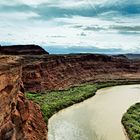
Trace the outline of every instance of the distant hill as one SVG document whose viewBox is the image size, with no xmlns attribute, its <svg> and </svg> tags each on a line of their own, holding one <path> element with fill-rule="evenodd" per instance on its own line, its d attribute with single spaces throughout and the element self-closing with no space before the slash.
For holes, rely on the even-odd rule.
<svg viewBox="0 0 140 140">
<path fill-rule="evenodd" d="M 130 54 L 124 54 L 112 55 L 114 57 L 118 58 L 122 58 L 135 59 L 140 59 L 140 54 L 132 54 L 128 53 Z"/>
<path fill-rule="evenodd" d="M 123 54 L 118 54 L 120 55 L 111 55 L 114 57 L 118 58 L 122 58 L 127 59 L 128 57 L 127 56 Z"/>
<path fill-rule="evenodd" d="M 130 59 L 140 59 L 140 54 L 134 54 L 128 53 L 130 54 L 125 54 L 126 57 Z"/>
<path fill-rule="evenodd" d="M 37 45 L 13 45 L 11 46 L 0 46 L 0 54 L 9 55 L 37 55 L 46 54 L 50 54 L 47 52 L 41 47 Z"/>
</svg>

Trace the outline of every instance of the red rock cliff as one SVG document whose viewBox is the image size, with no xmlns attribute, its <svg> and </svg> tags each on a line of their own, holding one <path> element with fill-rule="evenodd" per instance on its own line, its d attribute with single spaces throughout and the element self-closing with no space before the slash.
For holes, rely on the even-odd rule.
<svg viewBox="0 0 140 140">
<path fill-rule="evenodd" d="M 22 71 L 21 66 L 17 61 L 17 59 L 19 58 L 10 56 L 11 57 L 4 56 L 0 56 L 0 64 L 1 62 L 0 69 L 0 140 L 44 140 L 46 137 L 46 126 L 44 122 L 43 118 L 38 105 L 37 105 L 32 102 L 30 102 L 25 98 L 23 85 L 21 79 Z"/>
<path fill-rule="evenodd" d="M 27 56 L 23 57 L 23 72 L 22 79 L 26 90 L 31 91 L 42 91 L 48 89 L 61 89 L 65 88 L 82 83 L 91 81 L 96 82 L 102 81 L 121 80 L 140 80 L 140 61 L 128 60 L 130 59 L 124 58 L 119 58 L 103 55 L 88 54 L 84 54 L 82 55 L 48 55 L 32 57 L 33 56 Z"/>
</svg>

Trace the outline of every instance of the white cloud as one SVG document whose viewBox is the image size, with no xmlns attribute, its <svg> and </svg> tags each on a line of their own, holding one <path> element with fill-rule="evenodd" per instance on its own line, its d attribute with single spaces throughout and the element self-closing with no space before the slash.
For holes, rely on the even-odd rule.
<svg viewBox="0 0 140 140">
<path fill-rule="evenodd" d="M 11 0 L 1 0 L 0 3 L 0 5 L 3 5 L 12 6 L 16 4 L 17 4 L 17 0 L 12 0 L 12 3 Z"/>
<path fill-rule="evenodd" d="M 105 28 L 113 24 L 114 25 L 120 24 L 121 23 L 116 23 L 112 21 L 107 21 L 101 20 L 97 18 L 91 18 L 93 19 L 80 17 L 75 17 L 72 19 L 58 19 L 46 22 L 36 22 L 23 24 L 19 26 L 14 26 L 1 30 L 3 34 L 1 40 L 4 42 L 13 42 L 16 44 L 21 44 L 32 43 L 39 44 L 45 46 L 56 46 L 54 45 L 68 47 L 75 46 L 79 47 L 80 46 L 87 48 L 90 47 L 95 46 L 101 49 L 110 48 L 115 48 L 122 49 L 125 51 L 130 51 L 135 50 L 138 46 L 139 48 L 140 37 L 137 35 L 133 34 L 128 36 L 128 35 L 119 34 L 118 32 L 110 30 L 104 31 L 84 31 L 85 35 L 87 36 L 81 36 L 81 33 L 84 33 L 82 28 L 73 28 L 73 26 L 69 26 L 71 25 L 75 25 L 80 24 L 78 25 L 89 26 L 87 25 L 94 26 L 99 25 L 100 27 Z M 60 22 L 60 20 L 70 22 L 70 24 L 62 26 L 58 26 L 54 24 L 52 26 L 52 23 L 56 22 Z M 128 24 L 130 23 L 125 23 Z"/>
<path fill-rule="evenodd" d="M 5 5 L 12 7 L 13 5 L 17 6 L 23 4 L 33 7 L 33 10 L 24 12 L 17 10 L 10 12 L 4 11 L 0 12 L 0 28 L 1 32 L 0 39 L 1 42 L 6 42 L 16 44 L 29 44 L 33 43 L 45 46 L 49 45 L 50 46 L 62 46 L 69 47 L 73 46 L 89 48 L 90 47 L 107 48 L 119 48 L 125 51 L 135 51 L 139 48 L 140 50 L 140 39 L 139 35 L 140 31 L 136 31 L 132 34 L 127 35 L 126 27 L 130 27 L 133 31 L 134 26 L 139 26 L 140 20 L 140 14 L 129 16 L 117 14 L 116 16 L 116 12 L 108 11 L 103 14 L 96 16 L 89 16 L 89 17 L 78 14 L 80 16 L 73 15 L 65 17 L 59 17 L 59 12 L 57 18 L 53 14 L 54 18 L 43 19 L 44 17 L 38 11 L 40 4 L 48 5 L 67 9 L 77 9 L 83 7 L 88 10 L 89 6 L 96 8 L 93 6 L 100 5 L 100 8 L 106 4 L 110 5 L 116 2 L 117 5 L 121 5 L 123 1 L 128 2 L 128 0 L 121 1 L 119 0 L 111 1 L 113 0 L 87 0 L 89 1 L 81 0 L 66 0 L 68 1 L 62 0 L 13 0 L 13 3 L 10 3 L 10 0 L 1 0 L 0 4 Z M 45 7 L 43 13 L 44 11 L 46 17 L 49 16 Z M 120 33 L 121 31 L 125 32 L 124 34 Z M 137 0 L 133 3 L 139 2 Z M 122 30 L 124 26 L 125 30 Z M 39 17 L 42 16 L 42 18 Z"/>
<path fill-rule="evenodd" d="M 66 0 L 68 1 L 62 0 L 17 0 L 17 2 L 23 3 L 29 5 L 35 5 L 33 6 L 43 4 L 48 4 L 52 6 L 61 7 L 65 8 L 68 7 L 76 7 L 83 6 L 91 4 L 91 5 L 96 4 L 97 4 L 107 1 L 105 0 Z"/>
<path fill-rule="evenodd" d="M 49 0 L 17 0 L 18 2 L 23 3 L 28 5 L 35 6 L 40 4 L 49 2 Z"/>
<path fill-rule="evenodd" d="M 0 18 L 4 20 L 5 20 L 9 21 L 7 20 L 11 21 L 15 20 L 13 21 L 18 20 L 23 20 L 21 21 L 26 20 L 30 18 L 38 17 L 40 16 L 36 13 L 32 12 L 26 12 L 28 13 L 22 12 L 12 12 L 7 14 L 6 12 L 1 12 L 0 14 Z"/>
</svg>

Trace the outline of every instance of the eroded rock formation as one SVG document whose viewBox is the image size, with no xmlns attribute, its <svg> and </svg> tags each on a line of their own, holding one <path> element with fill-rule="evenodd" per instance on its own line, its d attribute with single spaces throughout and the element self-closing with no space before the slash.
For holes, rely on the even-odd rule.
<svg viewBox="0 0 140 140">
<path fill-rule="evenodd" d="M 22 75 L 22 68 L 21 64 L 18 63 L 18 57 L 6 56 L 0 56 L 0 107 L 0 140 L 42 140 L 46 139 L 46 126 L 41 113 L 39 106 L 25 99 L 24 90 L 23 84 L 21 79 Z"/>
<path fill-rule="evenodd" d="M 26 90 L 29 91 L 39 91 L 39 92 L 43 91 L 47 89 L 61 89 L 80 84 L 80 83 L 91 82 L 89 81 L 96 82 L 108 81 L 119 80 L 140 80 L 140 61 L 134 60 L 130 60 L 126 58 L 119 58 L 110 56 L 102 55 L 88 54 L 85 54 L 81 55 L 50 55 L 38 56 L 34 58 L 30 56 L 27 56 L 23 58 L 24 63 L 22 79 Z"/>
</svg>

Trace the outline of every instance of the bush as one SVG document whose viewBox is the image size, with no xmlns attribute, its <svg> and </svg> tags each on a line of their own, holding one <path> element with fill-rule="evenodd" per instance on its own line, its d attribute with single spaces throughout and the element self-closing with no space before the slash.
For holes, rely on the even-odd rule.
<svg viewBox="0 0 140 140">
<path fill-rule="evenodd" d="M 127 111 L 123 116 L 122 120 L 122 124 L 123 124 L 125 128 L 127 133 L 128 133 L 128 138 L 129 136 L 130 140 L 140 140 L 140 103 L 138 103 L 130 107 Z"/>
</svg>

